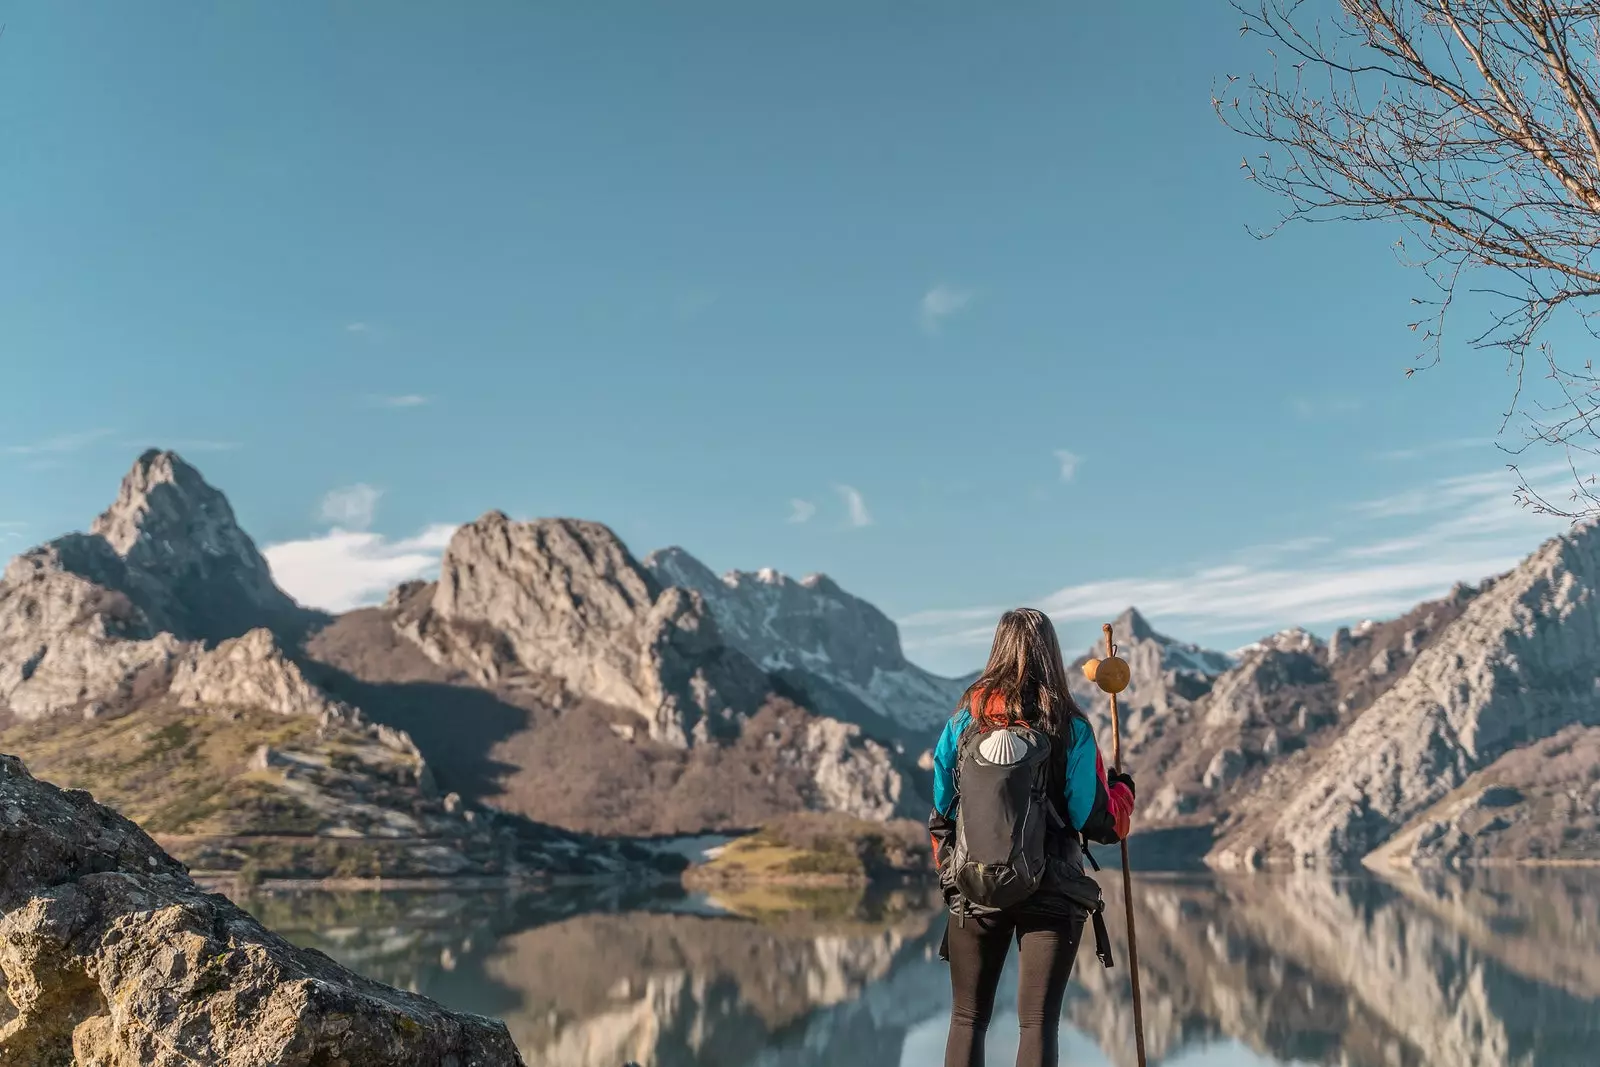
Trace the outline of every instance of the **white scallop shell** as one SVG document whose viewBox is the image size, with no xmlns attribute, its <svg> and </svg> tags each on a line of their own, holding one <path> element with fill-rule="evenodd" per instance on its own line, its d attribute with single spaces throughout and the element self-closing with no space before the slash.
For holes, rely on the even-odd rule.
<svg viewBox="0 0 1600 1067">
<path fill-rule="evenodd" d="M 1029 744 L 1010 730 L 994 730 L 979 743 L 979 751 L 983 758 L 992 764 L 1005 766 L 1014 764 L 1022 760 L 1029 752 Z"/>
</svg>

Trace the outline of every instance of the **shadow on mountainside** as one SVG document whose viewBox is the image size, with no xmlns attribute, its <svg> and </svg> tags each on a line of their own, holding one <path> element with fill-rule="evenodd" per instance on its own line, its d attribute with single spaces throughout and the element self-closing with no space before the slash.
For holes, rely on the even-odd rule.
<svg viewBox="0 0 1600 1067">
<path fill-rule="evenodd" d="M 682 749 L 649 739 L 640 715 L 590 700 L 563 697 L 555 681 L 539 677 L 520 678 L 516 687 L 484 688 L 433 662 L 394 629 L 389 612 L 366 608 L 340 617 L 306 642 L 304 670 L 310 680 L 335 697 L 361 708 L 372 720 L 407 731 L 420 748 L 440 788 L 511 813 L 570 830 L 608 835 L 651 836 L 750 828 L 793 811 L 819 788 L 801 758 L 810 712 L 776 693 L 725 742 Z"/>
<path fill-rule="evenodd" d="M 517 766 L 495 759 L 492 754 L 498 745 L 533 726 L 533 712 L 505 702 L 488 690 L 460 683 L 448 670 L 435 664 L 393 631 L 386 613 L 369 608 L 341 616 L 306 640 L 304 669 L 308 679 L 335 698 L 358 707 L 372 720 L 407 732 L 422 751 L 441 791 L 453 791 L 472 803 L 492 801 L 500 791 L 499 783 L 517 771 Z"/>
</svg>

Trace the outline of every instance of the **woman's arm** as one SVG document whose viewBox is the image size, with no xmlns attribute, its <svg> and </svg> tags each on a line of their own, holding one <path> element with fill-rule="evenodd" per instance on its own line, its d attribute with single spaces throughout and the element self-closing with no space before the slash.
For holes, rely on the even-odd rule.
<svg viewBox="0 0 1600 1067">
<path fill-rule="evenodd" d="M 947 722 L 934 751 L 933 764 L 933 807 L 928 822 L 936 866 L 943 846 L 954 830 L 954 813 L 958 798 L 955 781 L 955 773 L 960 737 L 970 719 L 970 713 L 963 711 Z"/>
<path fill-rule="evenodd" d="M 1093 841 L 1109 844 L 1125 839 L 1131 828 L 1131 818 L 1134 808 L 1134 794 L 1122 781 L 1109 783 L 1092 727 L 1085 719 L 1074 718 L 1071 724 L 1073 743 L 1067 758 L 1066 781 L 1068 817 L 1072 827 Z"/>
</svg>

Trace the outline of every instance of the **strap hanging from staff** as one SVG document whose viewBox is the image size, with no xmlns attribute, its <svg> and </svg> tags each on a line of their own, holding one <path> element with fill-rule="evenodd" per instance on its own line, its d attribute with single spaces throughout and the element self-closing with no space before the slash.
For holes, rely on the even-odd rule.
<svg viewBox="0 0 1600 1067">
<path fill-rule="evenodd" d="M 1109 695 L 1113 738 L 1113 769 L 1119 774 L 1123 772 L 1121 753 L 1119 711 L 1117 694 L 1126 689 L 1131 679 L 1128 664 L 1116 655 L 1117 647 L 1113 641 L 1113 629 L 1110 623 L 1103 625 L 1106 650 L 1105 659 L 1092 659 L 1084 664 L 1084 673 Z M 1120 841 L 1122 873 L 1127 922 L 1137 1057 L 1138 1067 L 1147 1067 L 1143 1027 L 1135 924 L 1127 841 Z"/>
</svg>

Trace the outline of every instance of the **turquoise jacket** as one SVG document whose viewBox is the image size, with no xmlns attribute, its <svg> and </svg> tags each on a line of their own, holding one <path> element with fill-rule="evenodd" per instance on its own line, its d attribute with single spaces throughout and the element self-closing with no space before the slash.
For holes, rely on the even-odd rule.
<svg viewBox="0 0 1600 1067">
<path fill-rule="evenodd" d="M 1095 841 L 1112 844 L 1128 835 L 1135 798 L 1121 781 L 1108 787 L 1105 768 L 1091 724 L 1080 716 L 1074 716 L 1070 722 L 1071 745 L 1065 760 L 1065 815 L 1072 829 Z M 942 844 L 940 833 L 952 823 L 959 798 L 955 783 L 955 771 L 960 737 L 972 720 L 971 710 L 963 709 L 947 722 L 934 751 L 933 811 L 929 820 L 936 849 Z"/>
</svg>

